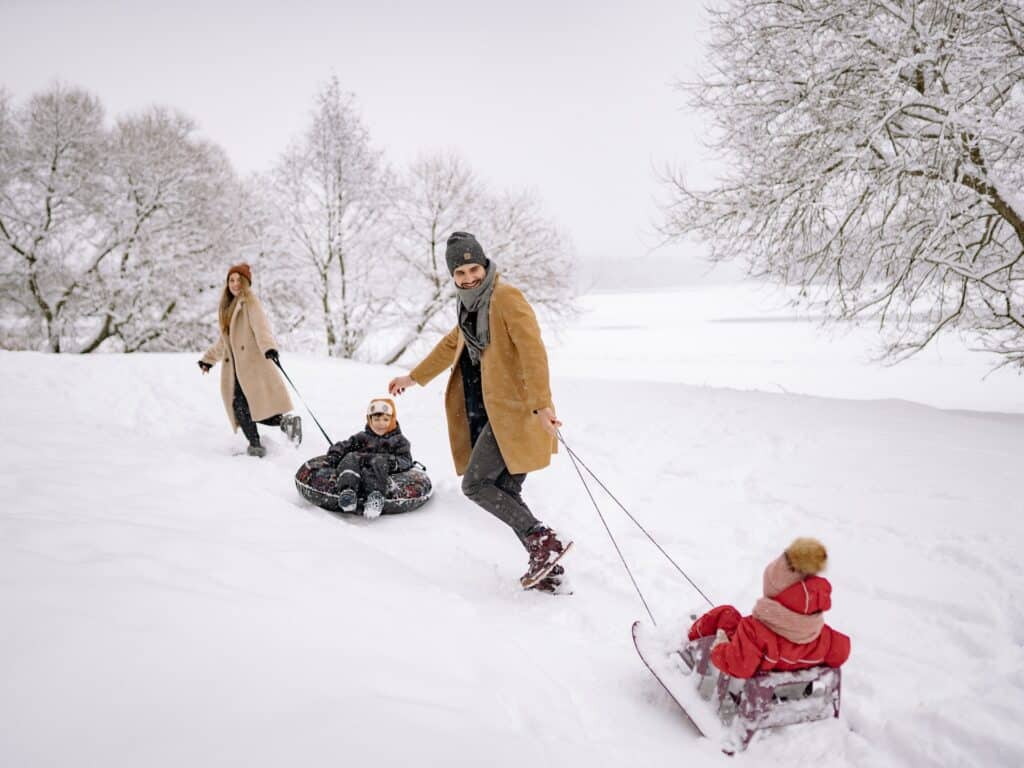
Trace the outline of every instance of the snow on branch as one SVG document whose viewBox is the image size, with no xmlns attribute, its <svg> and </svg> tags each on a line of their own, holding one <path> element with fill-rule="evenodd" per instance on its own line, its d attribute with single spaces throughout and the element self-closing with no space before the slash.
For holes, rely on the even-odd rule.
<svg viewBox="0 0 1024 768">
<path fill-rule="evenodd" d="M 908 0 L 898 3 L 875 0 L 803 0 L 791 2 L 729 0 L 713 15 L 708 78 L 679 86 L 713 124 L 712 145 L 729 167 L 713 189 L 696 191 L 677 172 L 668 176 L 672 202 L 665 209 L 664 231 L 671 237 L 695 235 L 709 241 L 713 259 L 746 258 L 750 272 L 793 285 L 841 318 L 867 314 L 879 320 L 895 359 L 921 349 L 941 331 L 956 328 L 980 348 L 995 351 L 1015 365 L 1024 365 L 1021 292 L 1024 231 L 1024 26 L 1018 4 L 999 0 Z"/>
<path fill-rule="evenodd" d="M 254 266 L 254 286 L 271 315 L 278 337 L 291 349 L 308 348 L 341 357 L 392 362 L 453 321 L 454 288 L 444 260 L 444 241 L 453 229 L 474 230 L 505 275 L 524 289 L 539 308 L 557 316 L 572 312 L 573 270 L 569 243 L 531 193 L 494 193 L 455 155 L 429 156 L 398 172 L 373 145 L 354 98 L 334 77 L 317 93 L 306 128 L 280 156 L 272 171 L 239 181 L 221 149 L 196 137 L 194 122 L 175 110 L 157 107 L 107 123 L 98 99 L 82 89 L 57 84 L 17 108 L 0 89 L 0 347 L 66 352 L 183 350 L 203 348 L 217 335 L 216 308 L 228 265 L 245 258 Z"/>
</svg>

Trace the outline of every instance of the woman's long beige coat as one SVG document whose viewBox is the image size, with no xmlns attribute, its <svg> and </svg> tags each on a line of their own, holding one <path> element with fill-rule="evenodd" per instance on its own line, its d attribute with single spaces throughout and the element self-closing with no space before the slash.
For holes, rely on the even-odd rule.
<svg viewBox="0 0 1024 768">
<path fill-rule="evenodd" d="M 489 316 L 491 340 L 481 354 L 481 373 L 484 404 L 498 445 L 509 472 L 513 474 L 526 473 L 546 467 L 558 444 L 543 428 L 534 411 L 547 407 L 553 408 L 546 352 L 533 310 L 519 289 L 499 281 L 495 285 L 490 303 Z M 464 475 L 472 451 L 462 378 L 458 362 L 466 343 L 457 324 L 410 373 L 412 379 L 423 386 L 447 368 L 451 369 L 445 397 L 446 410 L 451 449 L 457 474 Z"/>
<path fill-rule="evenodd" d="M 247 400 L 253 421 L 259 421 L 292 410 L 293 406 L 284 384 L 274 364 L 263 356 L 268 349 L 278 349 L 262 306 L 252 293 L 237 301 L 229 325 L 229 334 L 222 334 L 217 342 L 204 353 L 202 360 L 212 366 L 219 362 L 224 364 L 221 371 L 221 392 L 227 414 L 233 429 L 237 431 L 238 425 L 232 405 L 234 394 L 234 380 L 236 375 Z"/>
</svg>

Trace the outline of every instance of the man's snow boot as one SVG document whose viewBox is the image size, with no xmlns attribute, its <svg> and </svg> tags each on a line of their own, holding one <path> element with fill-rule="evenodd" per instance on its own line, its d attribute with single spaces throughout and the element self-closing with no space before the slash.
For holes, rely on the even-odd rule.
<svg viewBox="0 0 1024 768">
<path fill-rule="evenodd" d="M 265 447 L 259 443 L 255 443 L 249 445 L 247 449 L 247 454 L 250 456 L 259 457 L 261 458 L 265 456 L 267 452 Z"/>
<path fill-rule="evenodd" d="M 356 491 L 348 487 L 340 492 L 338 499 L 339 508 L 344 512 L 353 512 L 357 509 L 358 499 Z"/>
<path fill-rule="evenodd" d="M 529 557 L 529 566 L 527 571 L 521 578 L 521 585 L 528 590 L 550 574 L 558 561 L 569 549 L 560 542 L 554 531 L 546 527 L 541 527 L 528 534 L 525 542 Z"/>
<path fill-rule="evenodd" d="M 551 570 L 549 574 L 534 585 L 531 589 L 551 594 L 571 594 L 571 592 L 567 593 L 562 590 L 563 583 L 561 577 L 564 573 L 564 568 L 560 565 L 556 564 Z"/>
<path fill-rule="evenodd" d="M 383 495 L 378 491 L 373 491 L 368 495 L 364 504 L 363 513 L 364 517 L 373 519 L 379 517 L 382 513 L 385 500 Z"/>
<path fill-rule="evenodd" d="M 290 442 L 297 447 L 301 444 L 302 438 L 302 434 L 301 417 L 297 415 L 283 415 L 281 422 L 280 427 Z"/>
</svg>

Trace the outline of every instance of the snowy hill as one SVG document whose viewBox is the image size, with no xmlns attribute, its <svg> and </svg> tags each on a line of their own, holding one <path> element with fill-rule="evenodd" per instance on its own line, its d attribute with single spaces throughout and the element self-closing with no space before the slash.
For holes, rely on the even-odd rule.
<svg viewBox="0 0 1024 768">
<path fill-rule="evenodd" d="M 524 766 L 727 765 L 714 746 L 696 739 L 631 649 L 629 625 L 643 610 L 564 452 L 549 470 L 528 477 L 524 494 L 540 517 L 576 540 L 567 564 L 575 595 L 555 598 L 516 588 L 526 560 L 512 534 L 462 498 L 447 452 L 440 381 L 407 394 L 398 404 L 402 427 L 435 481 L 435 498 L 421 512 L 371 521 L 337 517 L 304 503 L 291 483 L 297 465 L 327 445 L 307 417 L 305 443 L 297 453 L 269 429 L 270 454 L 263 461 L 231 454 L 244 444 L 228 430 L 214 377 L 200 377 L 192 355 L 70 356 L 0 352 L 0 385 L 8 405 L 2 427 L 0 482 L 6 502 L 0 514 L 0 764 L 7 766 Z M 553 352 L 554 389 L 567 440 L 713 599 L 748 610 L 759 593 L 762 567 L 796 535 L 817 535 L 830 546 L 835 607 L 828 621 L 853 637 L 853 656 L 844 670 L 842 718 L 764 735 L 739 760 L 758 766 L 1007 766 L 1024 764 L 1024 620 L 1020 473 L 1024 415 L 943 410 L 898 400 L 860 401 L 694 386 L 641 374 L 652 348 L 636 348 L 629 382 L 596 372 L 600 307 Z M 399 370 L 284 354 L 285 366 L 335 440 L 359 429 L 363 406 Z M 701 600 L 606 499 L 599 498 L 662 628 L 681 624 Z"/>
</svg>

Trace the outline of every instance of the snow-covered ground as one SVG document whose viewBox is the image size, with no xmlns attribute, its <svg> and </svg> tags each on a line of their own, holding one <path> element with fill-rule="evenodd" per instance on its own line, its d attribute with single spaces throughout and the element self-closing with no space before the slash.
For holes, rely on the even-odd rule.
<svg viewBox="0 0 1024 768">
<path fill-rule="evenodd" d="M 443 381 L 407 393 L 399 403 L 402 426 L 435 481 L 435 498 L 421 512 L 371 521 L 337 517 L 304 503 L 291 484 L 298 463 L 327 446 L 307 417 L 305 444 L 297 453 L 274 433 L 266 460 L 231 455 L 244 444 L 227 429 L 215 376 L 200 377 L 193 355 L 71 356 L 0 352 L 0 388 L 7 403 L 0 436 L 0 766 L 445 766 L 697 766 L 729 764 L 713 745 L 697 739 L 633 652 L 628 629 L 642 608 L 566 456 L 527 480 L 525 495 L 539 516 L 576 540 L 567 564 L 576 594 L 557 598 L 517 589 L 525 558 L 511 533 L 462 498 L 450 465 L 442 409 Z M 817 535 L 830 547 L 835 606 L 828 621 L 853 638 L 853 655 L 844 670 L 842 718 L 769 733 L 733 760 L 756 766 L 1018 766 L 1024 763 L 1024 622 L 1020 469 L 1024 435 L 1019 378 L 1000 374 L 981 382 L 985 364 L 954 352 L 910 362 L 902 371 L 865 366 L 857 339 L 821 340 L 811 326 L 746 306 L 723 311 L 718 288 L 654 294 L 589 296 L 586 313 L 552 351 L 555 395 L 567 440 L 713 599 L 748 609 L 759 594 L 762 566 L 797 535 Z M 360 428 L 365 402 L 398 370 L 284 354 L 283 363 L 335 440 Z M 701 599 L 606 499 L 598 497 L 662 628 L 680 625 Z"/>
</svg>

